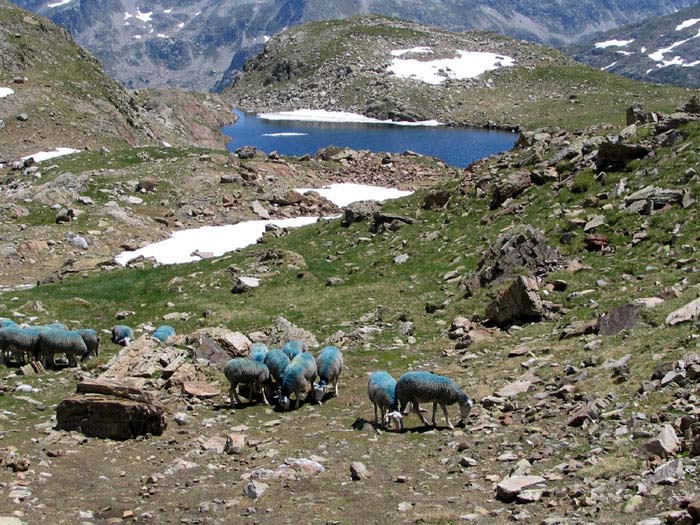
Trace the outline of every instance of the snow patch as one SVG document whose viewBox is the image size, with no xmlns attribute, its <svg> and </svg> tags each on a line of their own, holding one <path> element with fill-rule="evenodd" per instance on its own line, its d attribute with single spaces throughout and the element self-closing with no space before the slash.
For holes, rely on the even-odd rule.
<svg viewBox="0 0 700 525">
<path fill-rule="evenodd" d="M 14 94 L 15 93 L 13 89 L 5 87 L 0 87 L 0 98 L 4 98 Z"/>
<path fill-rule="evenodd" d="M 159 38 L 164 39 L 168 38 L 170 37 L 166 34 L 162 33 L 158 33 L 156 36 Z"/>
<path fill-rule="evenodd" d="M 282 133 L 267 133 L 263 134 L 263 136 L 268 137 L 293 137 L 302 136 L 306 136 L 309 134 L 304 133 L 284 132 Z"/>
<path fill-rule="evenodd" d="M 396 189 L 359 184 L 345 183 L 335 183 L 320 189 L 297 189 L 296 191 L 303 194 L 314 191 L 335 204 L 340 207 L 344 207 L 354 202 L 369 200 L 381 202 L 388 200 L 409 196 L 414 192 L 410 191 L 404 191 Z"/>
<path fill-rule="evenodd" d="M 334 112 L 322 110 L 299 109 L 299 110 L 271 113 L 263 113 L 258 115 L 258 117 L 265 120 L 280 121 L 304 121 L 313 122 L 346 123 L 385 124 L 403 126 L 427 126 L 432 127 L 441 126 L 442 124 L 436 120 L 432 120 L 416 122 L 406 122 L 376 119 L 353 113 L 345 112 Z"/>
<path fill-rule="evenodd" d="M 596 43 L 594 47 L 601 49 L 605 49 L 609 47 L 624 47 L 634 42 L 634 38 L 629 40 L 610 40 L 602 42 Z"/>
<path fill-rule="evenodd" d="M 668 66 L 679 65 L 685 67 L 693 67 L 696 62 L 686 64 L 684 59 L 679 56 L 674 56 L 671 60 L 665 59 L 665 55 L 669 53 L 678 47 L 683 45 L 690 41 L 700 37 L 700 30 L 696 35 L 695 35 L 686 39 L 675 42 L 666 48 L 662 48 L 648 55 L 651 60 L 661 63 L 656 66 L 659 68 L 670 67 Z"/>
<path fill-rule="evenodd" d="M 689 19 L 684 21 L 675 28 L 676 31 L 680 31 L 687 28 L 691 27 L 699 23 L 700 23 L 700 19 L 696 18 L 697 19 Z"/>
<path fill-rule="evenodd" d="M 172 13 L 173 8 L 167 8 L 169 9 L 164 9 L 163 13 L 168 14 Z"/>
<path fill-rule="evenodd" d="M 47 160 L 71 154 L 78 153 L 80 150 L 64 147 L 59 147 L 52 151 L 44 151 L 33 154 L 22 158 L 23 161 L 32 158 L 37 163 Z"/>
<path fill-rule="evenodd" d="M 134 38 L 139 40 L 142 39 L 142 35 L 134 35 Z"/>
<path fill-rule="evenodd" d="M 152 20 L 153 13 L 152 11 L 148 12 L 142 12 L 137 6 L 137 13 L 135 17 L 145 23 L 151 22 Z"/>
<path fill-rule="evenodd" d="M 430 61 L 422 61 L 414 59 L 404 59 L 395 57 L 388 69 L 390 73 L 399 78 L 414 79 L 433 85 L 438 85 L 444 82 L 449 78 L 459 80 L 477 77 L 486 72 L 498 69 L 502 67 L 510 67 L 515 64 L 515 60 L 509 56 L 485 52 L 474 52 L 457 50 L 458 58 L 441 59 Z"/>
<path fill-rule="evenodd" d="M 52 3 L 48 3 L 47 6 L 49 8 L 54 8 L 69 4 L 74 0 L 59 0 L 56 2 Z"/>
<path fill-rule="evenodd" d="M 600 69 L 603 71 L 606 71 L 614 67 L 618 62 L 616 61 Z"/>
<path fill-rule="evenodd" d="M 185 27 L 185 23 L 183 22 L 180 23 L 176 26 L 181 29 Z"/>
<path fill-rule="evenodd" d="M 618 50 L 618 51 L 615 52 L 618 54 L 620 54 L 625 56 L 629 56 L 634 54 L 634 52 Z"/>
</svg>

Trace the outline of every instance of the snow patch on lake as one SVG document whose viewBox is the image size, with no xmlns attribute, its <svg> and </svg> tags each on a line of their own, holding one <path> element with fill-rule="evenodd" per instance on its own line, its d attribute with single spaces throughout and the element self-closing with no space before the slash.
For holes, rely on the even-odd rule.
<svg viewBox="0 0 700 525">
<path fill-rule="evenodd" d="M 695 18 L 697 19 L 689 19 L 684 21 L 675 28 L 676 31 L 680 31 L 687 28 L 691 27 L 699 23 L 700 23 L 700 19 Z"/>
<path fill-rule="evenodd" d="M 284 132 L 282 133 L 267 133 L 263 134 L 263 136 L 268 137 L 291 137 L 306 136 L 309 134 L 304 133 Z"/>
<path fill-rule="evenodd" d="M 314 191 L 335 204 L 340 207 L 345 207 L 354 202 L 370 200 L 381 202 L 388 200 L 409 196 L 414 192 L 410 191 L 403 191 L 397 189 L 350 183 L 335 183 L 319 189 L 297 189 L 297 191 L 303 194 Z"/>
<path fill-rule="evenodd" d="M 59 1 L 52 3 L 48 3 L 47 6 L 49 8 L 54 8 L 69 4 L 74 0 L 59 0 Z"/>
<path fill-rule="evenodd" d="M 0 98 L 4 98 L 8 96 L 12 95 L 16 92 L 10 88 L 4 87 L 0 87 Z"/>
<path fill-rule="evenodd" d="M 346 112 L 336 112 L 321 110 L 299 109 L 299 110 L 271 113 L 263 113 L 258 115 L 258 117 L 265 120 L 280 121 L 298 121 L 340 123 L 385 124 L 403 126 L 442 126 L 440 122 L 433 120 L 414 122 L 405 122 L 375 119 L 358 114 Z"/>
<path fill-rule="evenodd" d="M 440 59 L 429 61 L 423 61 L 415 59 L 404 59 L 395 55 L 387 71 L 398 78 L 415 79 L 433 85 L 438 85 L 444 82 L 449 78 L 459 80 L 477 77 L 488 71 L 496 70 L 502 67 L 511 67 L 515 64 L 515 60 L 508 56 L 485 52 L 474 52 L 459 50 L 457 58 Z M 400 52 L 408 52 L 413 50 L 396 50 Z"/>
<path fill-rule="evenodd" d="M 245 221 L 234 225 L 212 226 L 173 232 L 170 238 L 144 247 L 135 251 L 126 251 L 119 254 L 115 259 L 118 264 L 123 265 L 140 256 L 153 258 L 160 264 L 177 264 L 193 262 L 202 259 L 197 253 L 207 253 L 214 257 L 255 244 L 263 235 L 268 224 L 286 228 L 297 228 L 317 223 L 320 217 L 299 217 L 290 219 Z M 408 196 L 413 192 L 380 187 L 356 184 L 332 184 L 320 189 L 296 189 L 301 193 L 315 191 L 337 205 L 342 207 L 357 201 L 366 200 L 383 201 Z M 330 219 L 335 217 L 325 217 Z"/>
<path fill-rule="evenodd" d="M 28 159 L 32 157 L 37 164 L 43 161 L 71 154 L 78 153 L 80 150 L 64 147 L 59 147 L 52 151 L 44 151 L 33 154 L 22 158 L 23 161 Z"/>
<path fill-rule="evenodd" d="M 629 40 L 610 40 L 602 42 L 596 43 L 595 47 L 599 49 L 605 49 L 611 47 L 624 47 L 634 42 L 634 38 Z"/>
</svg>

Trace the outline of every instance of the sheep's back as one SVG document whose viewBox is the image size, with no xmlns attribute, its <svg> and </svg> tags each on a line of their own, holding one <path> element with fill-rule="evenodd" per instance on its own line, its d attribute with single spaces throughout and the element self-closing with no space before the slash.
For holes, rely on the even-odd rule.
<svg viewBox="0 0 700 525">
<path fill-rule="evenodd" d="M 245 383 L 265 381 L 269 378 L 269 371 L 266 366 L 262 363 L 245 358 L 235 358 L 228 362 L 224 369 L 224 373 L 231 384 Z"/>
<path fill-rule="evenodd" d="M 391 375 L 386 372 L 380 371 L 372 374 L 369 379 L 368 384 L 368 396 L 373 403 L 386 408 L 391 408 L 396 406 L 396 396 L 395 391 L 397 382 Z"/>
<path fill-rule="evenodd" d="M 264 362 L 267 365 L 271 375 L 278 383 L 282 382 L 286 368 L 290 365 L 290 360 L 282 350 L 276 349 L 267 353 Z"/>
<path fill-rule="evenodd" d="M 339 374 L 342 368 L 343 362 L 342 352 L 335 346 L 328 346 L 323 348 L 317 360 L 317 371 L 321 380 L 328 382 Z"/>
</svg>

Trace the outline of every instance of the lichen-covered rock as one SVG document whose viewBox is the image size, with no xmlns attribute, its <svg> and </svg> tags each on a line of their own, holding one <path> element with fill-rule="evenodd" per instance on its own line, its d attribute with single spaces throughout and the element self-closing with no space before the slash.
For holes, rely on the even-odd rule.
<svg viewBox="0 0 700 525">
<path fill-rule="evenodd" d="M 539 288 L 535 279 L 530 277 L 520 276 L 507 288 L 487 307 L 486 314 L 491 322 L 500 327 L 519 322 L 533 322 L 540 321 L 545 315 L 544 307 L 539 296 Z"/>
</svg>

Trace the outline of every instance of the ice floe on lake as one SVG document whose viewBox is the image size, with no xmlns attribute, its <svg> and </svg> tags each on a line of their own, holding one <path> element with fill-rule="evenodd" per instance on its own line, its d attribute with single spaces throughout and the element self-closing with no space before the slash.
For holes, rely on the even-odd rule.
<svg viewBox="0 0 700 525">
<path fill-rule="evenodd" d="M 405 122 L 386 120 L 381 120 L 354 113 L 346 112 L 340 112 L 321 110 L 300 109 L 292 111 L 287 111 L 272 113 L 264 113 L 257 115 L 260 119 L 275 121 L 299 121 L 312 122 L 345 123 L 382 124 L 405 126 L 438 126 L 442 125 L 439 121 L 433 120 L 414 122 Z"/>
</svg>

